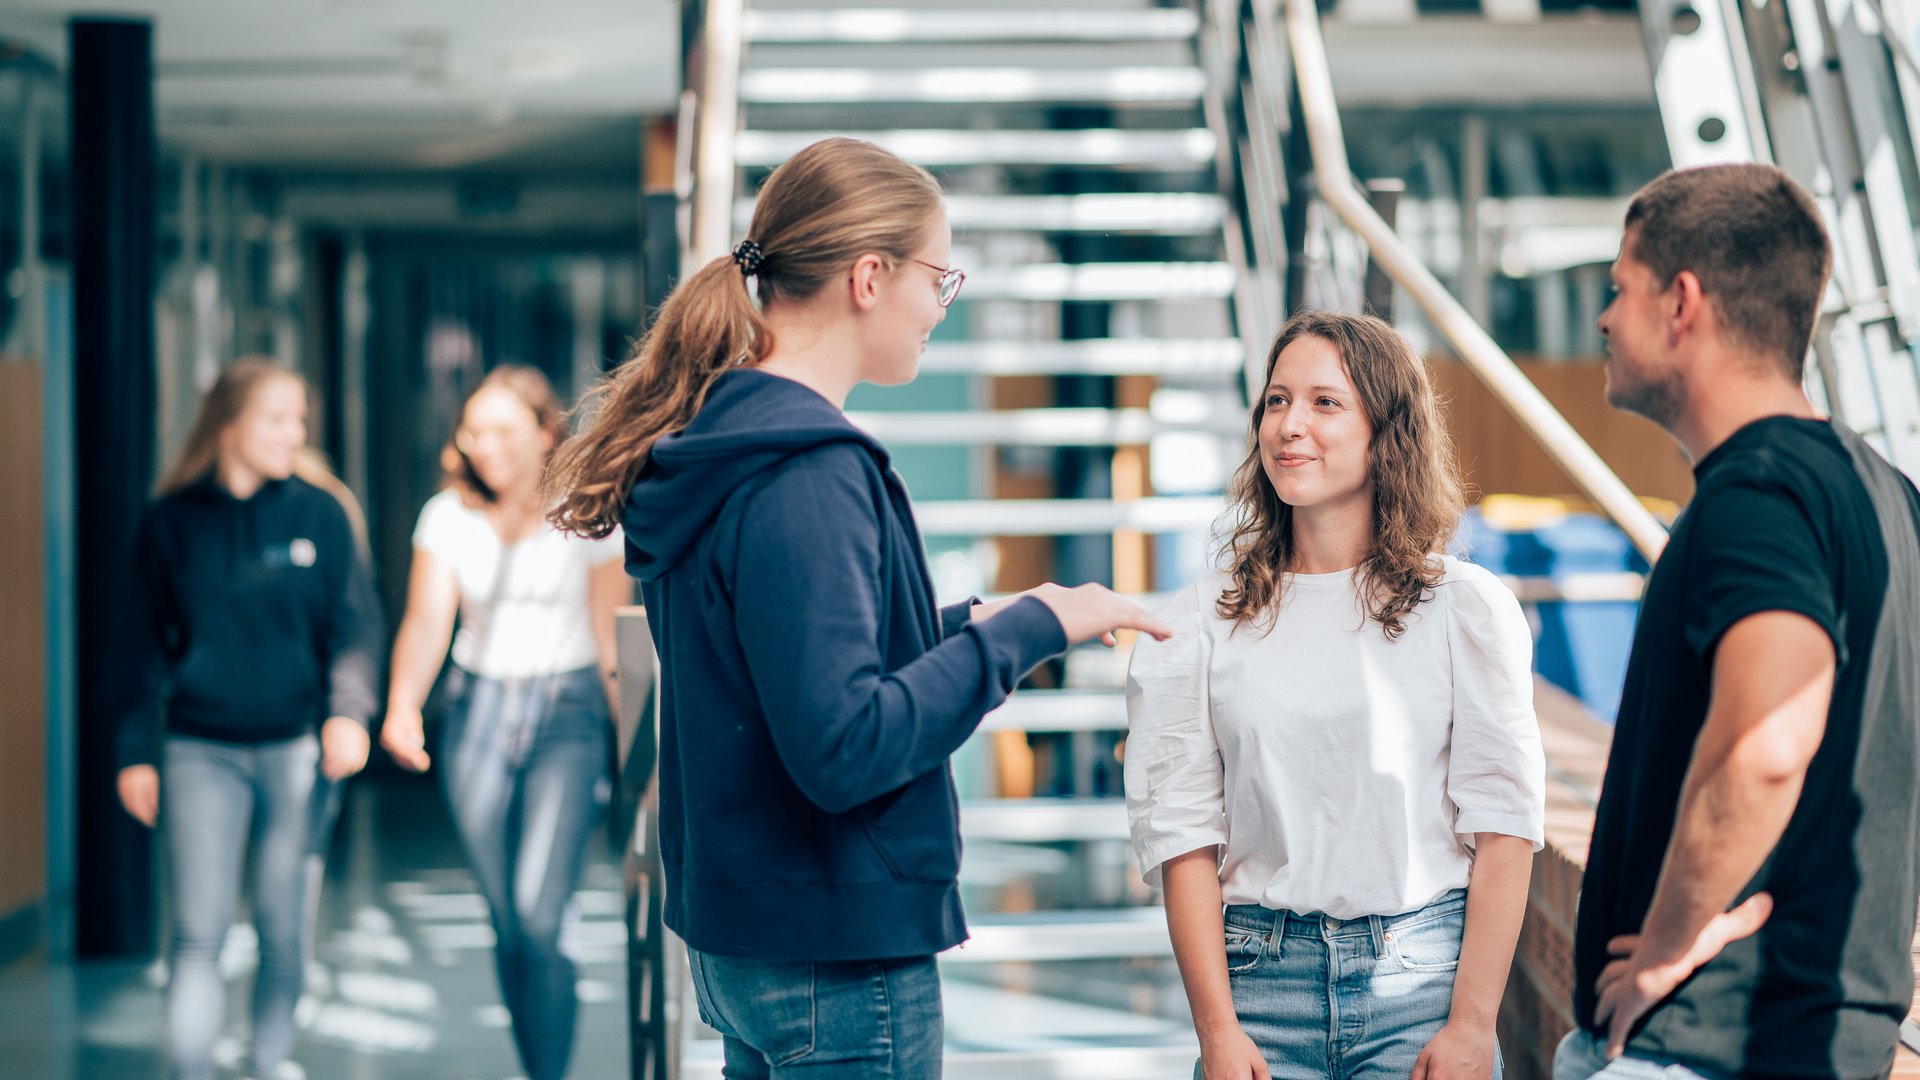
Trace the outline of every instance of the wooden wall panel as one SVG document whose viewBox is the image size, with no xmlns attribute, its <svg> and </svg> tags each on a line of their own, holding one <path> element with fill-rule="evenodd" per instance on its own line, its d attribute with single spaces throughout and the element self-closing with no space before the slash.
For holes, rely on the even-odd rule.
<svg viewBox="0 0 1920 1080">
<path fill-rule="evenodd" d="M 0 917 L 12 915 L 41 903 L 46 889 L 46 692 L 45 589 L 42 404 L 40 369 L 32 363 L 0 359 L 0 592 L 7 600 L 0 608 L 0 868 Z"/>
<path fill-rule="evenodd" d="M 1521 369 L 1636 494 L 1684 503 L 1692 496 L 1692 468 L 1671 438 L 1649 420 L 1611 408 L 1604 399 L 1605 374 L 1602 361 L 1547 362 L 1520 360 Z M 1450 359 L 1433 359 L 1429 365 L 1438 392 L 1447 404 L 1448 419 L 1468 481 L 1478 494 L 1504 493 L 1545 496 L 1578 495 L 1577 487 L 1465 365 Z"/>
</svg>

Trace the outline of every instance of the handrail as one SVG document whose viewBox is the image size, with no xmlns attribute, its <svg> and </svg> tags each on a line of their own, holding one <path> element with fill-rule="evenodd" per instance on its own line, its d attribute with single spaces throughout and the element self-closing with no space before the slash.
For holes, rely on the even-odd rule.
<svg viewBox="0 0 1920 1080">
<path fill-rule="evenodd" d="M 1284 265 L 1284 234 L 1276 211 L 1282 197 L 1278 166 L 1267 167 L 1277 152 L 1257 133 L 1268 129 L 1258 100 L 1249 100 L 1241 79 L 1243 62 L 1257 81 L 1259 57 L 1249 53 L 1239 35 L 1241 0 L 1196 0 L 1201 26 L 1196 45 L 1199 60 L 1209 75 L 1203 108 L 1208 125 L 1216 134 L 1215 168 L 1222 195 L 1239 194 L 1238 203 L 1230 198 L 1222 225 L 1225 254 L 1235 270 L 1234 307 L 1242 344 L 1242 376 L 1247 402 L 1257 400 L 1264 385 L 1267 342 L 1285 319 L 1285 303 L 1275 267 Z"/>
<path fill-rule="evenodd" d="M 735 158 L 734 147 L 738 124 L 738 92 L 744 0 L 706 0 L 703 27 L 699 42 L 700 87 L 697 99 L 693 203 L 687 264 L 682 266 L 683 278 L 728 250 L 734 197 Z"/>
<path fill-rule="evenodd" d="M 1667 540 L 1666 529 L 1560 414 L 1491 337 L 1407 247 L 1359 192 L 1350 169 L 1314 0 L 1279 0 L 1285 7 L 1289 41 L 1319 196 L 1366 244 L 1376 264 L 1413 299 L 1468 366 L 1575 482 L 1627 535 L 1649 563 L 1656 561 Z"/>
</svg>

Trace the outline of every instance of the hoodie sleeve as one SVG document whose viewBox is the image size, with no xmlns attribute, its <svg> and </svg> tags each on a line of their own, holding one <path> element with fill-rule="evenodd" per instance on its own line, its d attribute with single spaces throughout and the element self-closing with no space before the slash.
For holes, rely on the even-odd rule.
<svg viewBox="0 0 1920 1080">
<path fill-rule="evenodd" d="M 939 608 L 941 635 L 943 640 L 961 632 L 972 621 L 972 607 L 980 602 L 978 597 L 970 597 L 965 600 Z"/>
<path fill-rule="evenodd" d="M 328 717 L 341 716 L 369 726 L 378 706 L 381 689 L 381 664 L 385 650 L 385 623 L 366 554 L 342 510 L 335 535 L 335 550 L 343 553 L 325 622 L 325 651 L 328 676 Z"/>
<path fill-rule="evenodd" d="M 785 466 L 779 478 L 749 498 L 731 582 L 736 626 L 750 678 L 782 761 L 804 795 L 828 812 L 845 812 L 942 765 L 1034 665 L 1067 647 L 1062 628 L 1050 609 L 1034 598 L 1023 599 L 985 622 L 943 623 L 952 633 L 919 657 L 896 670 L 886 670 L 881 639 L 882 538 L 870 482 L 853 446 L 825 447 Z"/>
<path fill-rule="evenodd" d="M 117 767 L 157 764 L 170 644 L 179 634 L 178 613 L 171 602 L 171 576 L 164 553 L 159 549 L 160 533 L 153 510 L 147 511 L 139 525 L 123 591 L 126 605 L 114 633 L 117 643 L 110 668 L 109 690 L 110 712 L 114 719 Z"/>
</svg>

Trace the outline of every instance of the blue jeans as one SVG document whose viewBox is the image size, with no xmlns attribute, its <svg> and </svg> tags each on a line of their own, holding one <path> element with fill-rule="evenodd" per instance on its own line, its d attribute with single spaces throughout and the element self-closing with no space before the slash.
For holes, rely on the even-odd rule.
<svg viewBox="0 0 1920 1080">
<path fill-rule="evenodd" d="M 213 1076 L 212 1048 L 224 1020 L 224 990 L 218 960 L 236 909 L 248 847 L 252 847 L 252 908 L 259 944 L 259 965 L 253 992 L 249 1075 L 269 1077 L 288 1056 L 295 1037 L 295 1008 L 301 995 L 327 841 L 338 806 L 340 786 L 319 777 L 320 747 L 316 734 L 253 746 L 169 735 L 162 749 L 160 827 L 168 861 L 171 960 L 167 1004 L 169 1070 L 177 1080 L 200 1080 Z"/>
<path fill-rule="evenodd" d="M 1711 1080 L 1710 1076 L 1677 1064 L 1666 1064 L 1642 1058 L 1624 1055 L 1609 1062 L 1606 1056 L 1606 1041 L 1577 1027 L 1563 1038 L 1556 1050 L 1553 1065 L 1553 1080 L 1587 1080 L 1592 1077 L 1608 1080 Z"/>
<path fill-rule="evenodd" d="M 938 971 L 933 957 L 851 962 L 773 961 L 712 955 L 688 948 L 691 975 L 702 1019 L 722 1034 L 725 1080 L 936 1080 L 942 1073 L 944 1027 Z"/>
<path fill-rule="evenodd" d="M 1341 920 L 1319 914 L 1300 914 L 1236 904 L 1225 909 L 1226 948 L 1232 997 L 1242 1029 L 1260 1049 L 1274 1078 L 1373 1078 L 1407 1080 L 1422 1050 L 1447 1022 L 1464 929 L 1465 892 L 1457 890 L 1421 909 L 1404 914 Z M 1497 1049 L 1493 1077 L 1499 1078 L 1502 1068 Z"/>
<path fill-rule="evenodd" d="M 519 1054 L 530 1080 L 556 1080 L 565 1076 L 573 1047 L 577 1009 L 576 967 L 562 949 L 562 933 L 581 874 L 590 833 L 610 795 L 611 715 L 601 680 L 593 668 L 521 680 L 490 680 L 456 668 L 449 675 L 450 708 L 439 749 L 443 787 L 465 852 L 488 907 L 496 939 L 496 970 Z"/>
</svg>

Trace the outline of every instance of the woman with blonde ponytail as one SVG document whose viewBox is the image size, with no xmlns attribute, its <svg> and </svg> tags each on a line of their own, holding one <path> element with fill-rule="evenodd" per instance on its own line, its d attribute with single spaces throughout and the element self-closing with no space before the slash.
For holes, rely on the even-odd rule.
<svg viewBox="0 0 1920 1080">
<path fill-rule="evenodd" d="M 908 498 L 883 446 L 848 422 L 841 408 L 857 382 L 906 383 L 964 276 L 950 265 L 950 235 L 937 182 L 925 171 L 867 142 L 833 138 L 808 147 L 778 168 L 763 186 L 746 241 L 679 284 L 635 356 L 587 403 L 587 429 L 557 455 L 550 478 L 558 526 L 596 537 L 623 528 L 629 569 L 640 580 L 663 670 L 660 833 L 668 881 L 666 923 L 686 940 L 701 1014 L 723 1034 L 727 1078 L 938 1077 L 943 1029 L 935 954 L 967 938 L 956 882 L 960 847 L 948 758 L 1031 667 L 1073 643 L 1129 627 L 1164 636 L 1162 624 L 1100 586 L 1044 587 L 1002 602 L 937 608 Z"/>
<path fill-rule="evenodd" d="M 297 375 L 264 359 L 244 359 L 227 368 L 203 398 L 194 427 L 139 529 L 112 695 L 119 726 L 119 795 L 129 814 L 160 831 L 169 862 L 170 974 L 166 1004 L 172 1077 L 208 1078 L 224 1012 L 219 956 L 241 891 L 241 868 L 251 861 L 252 908 L 260 952 L 247 1076 L 274 1077 L 291 1050 L 309 940 L 311 911 L 340 782 L 364 767 L 369 749 L 368 724 L 376 707 L 384 629 L 367 562 L 364 525 L 352 497 L 306 443 L 307 388 Z"/>
</svg>

